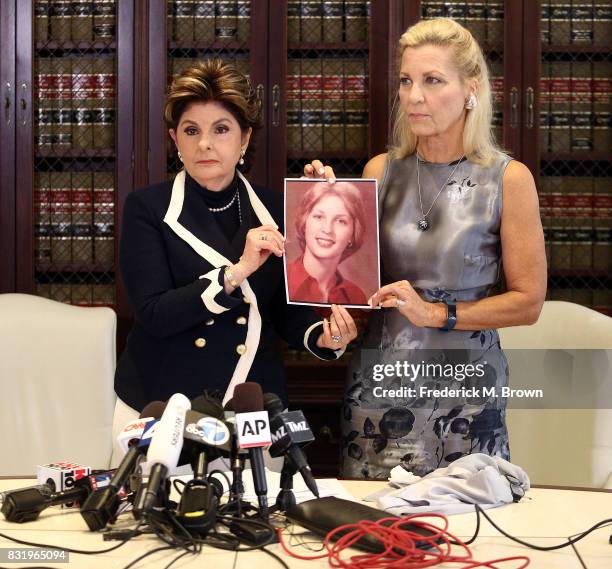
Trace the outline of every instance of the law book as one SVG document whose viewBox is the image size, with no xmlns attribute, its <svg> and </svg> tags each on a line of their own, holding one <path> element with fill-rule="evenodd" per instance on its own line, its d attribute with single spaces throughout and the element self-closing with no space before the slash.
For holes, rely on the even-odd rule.
<svg viewBox="0 0 612 569">
<path fill-rule="evenodd" d="M 345 146 L 345 103 L 347 94 L 345 90 L 344 60 L 339 58 L 327 58 L 322 60 L 323 86 L 323 91 L 324 95 L 323 102 L 323 151 L 337 151 L 344 150 Z"/>
<path fill-rule="evenodd" d="M 93 34 L 94 40 L 110 40 L 114 39 L 116 32 L 116 0 L 95 0 L 93 3 Z"/>
<path fill-rule="evenodd" d="M 51 261 L 51 209 L 50 186 L 50 177 L 49 172 L 41 171 L 37 171 L 35 175 L 34 208 L 34 225 L 35 247 L 35 266 L 38 268 L 44 268 L 50 265 Z"/>
<path fill-rule="evenodd" d="M 570 62 L 553 62 L 551 65 L 551 76 L 550 87 L 551 91 L 550 100 L 551 107 L 550 116 L 550 129 L 551 133 L 550 142 L 550 151 L 556 153 L 567 153 L 570 149 Z"/>
<path fill-rule="evenodd" d="M 467 3 L 465 7 L 465 24 L 481 47 L 486 41 L 486 6 L 484 2 L 482 3 Z"/>
<path fill-rule="evenodd" d="M 300 41 L 300 24 L 301 4 L 300 0 L 288 0 L 287 5 L 287 39 L 289 45 Z"/>
<path fill-rule="evenodd" d="M 71 210 L 72 214 L 71 220 L 72 230 L 72 262 L 76 264 L 82 263 L 84 264 L 93 262 L 93 201 L 92 172 L 72 172 Z"/>
<path fill-rule="evenodd" d="M 72 4 L 71 8 L 72 12 L 71 25 L 71 39 L 74 41 L 89 41 L 93 39 L 93 0 L 72 0 Z"/>
<path fill-rule="evenodd" d="M 571 3 L 567 0 L 550 0 L 550 43 L 556 45 L 567 45 L 570 43 L 571 15 Z"/>
<path fill-rule="evenodd" d="M 72 109 L 72 147 L 76 149 L 91 149 L 93 146 L 93 116 L 96 103 L 94 96 L 95 91 L 94 68 L 94 59 L 90 57 L 79 57 L 72 60 L 72 71 L 71 96 L 73 108 Z"/>
<path fill-rule="evenodd" d="M 93 88 L 91 100 L 94 101 L 94 105 L 92 115 L 92 126 L 93 148 L 100 149 L 110 149 L 115 147 L 115 100 L 114 77 L 114 60 L 111 58 L 95 58 L 93 65 Z"/>
<path fill-rule="evenodd" d="M 35 89 L 38 99 L 38 106 L 35 108 L 34 143 L 39 149 L 51 149 L 53 141 L 53 126 L 54 120 L 53 115 L 57 107 L 56 102 L 57 96 L 56 77 L 53 73 L 52 59 L 40 57 L 35 59 L 36 65 L 36 74 L 34 78 L 35 85 Z"/>
<path fill-rule="evenodd" d="M 212 0 L 208 0 L 204 1 L 200 0 L 195 2 L 194 7 L 194 40 L 201 42 L 213 42 L 215 39 L 215 2 Z"/>
<path fill-rule="evenodd" d="M 594 39 L 593 20 L 594 13 L 592 3 L 583 2 L 579 4 L 573 3 L 571 9 L 570 43 L 574 44 L 592 44 Z"/>
<path fill-rule="evenodd" d="M 314 43 L 319 43 L 323 41 L 322 29 L 323 25 L 322 14 L 322 2 L 314 0 L 301 0 L 300 5 L 300 41 Z"/>
<path fill-rule="evenodd" d="M 496 2 L 494 3 L 487 3 L 486 14 L 487 12 L 486 21 L 486 36 L 488 44 L 503 44 L 504 36 L 504 4 L 501 2 Z"/>
<path fill-rule="evenodd" d="M 344 71 L 345 95 L 345 147 L 346 151 L 367 152 L 368 101 L 367 94 L 368 90 L 367 81 L 367 59 L 346 59 Z"/>
<path fill-rule="evenodd" d="M 50 17 L 49 21 L 50 37 L 49 39 L 57 41 L 69 41 L 71 37 L 72 4 L 72 0 L 51 0 L 50 7 Z"/>
<path fill-rule="evenodd" d="M 612 62 L 606 61 L 595 61 L 593 64 L 593 78 L 592 82 L 593 96 L 593 150 L 600 152 L 608 152 L 612 146 L 611 96 L 612 92 Z"/>
<path fill-rule="evenodd" d="M 593 223 L 592 219 L 593 207 L 593 179 L 589 177 L 582 177 L 576 176 L 571 179 L 572 188 L 571 186 L 570 215 L 574 216 L 573 226 L 574 224 L 572 247 L 571 251 L 572 259 L 571 264 L 573 269 L 591 269 L 593 262 Z"/>
<path fill-rule="evenodd" d="M 175 0 L 175 36 L 177 41 L 192 41 L 194 38 L 194 11 L 195 5 L 192 0 Z"/>
<path fill-rule="evenodd" d="M 331 0 L 322 3 L 323 32 L 323 42 L 335 43 L 343 41 L 343 0 Z"/>
<path fill-rule="evenodd" d="M 115 287 L 111 284 L 97 284 L 95 283 L 91 285 L 92 289 L 92 305 L 97 306 L 103 306 L 112 307 L 115 303 Z"/>
<path fill-rule="evenodd" d="M 175 31 L 176 5 L 176 0 L 166 0 L 166 41 L 171 42 L 176 40 Z"/>
<path fill-rule="evenodd" d="M 541 42 L 544 46 L 551 43 L 550 16 L 550 7 L 546 1 L 541 4 L 540 21 L 540 26 Z"/>
<path fill-rule="evenodd" d="M 300 81 L 301 114 L 300 119 L 302 130 L 301 134 L 302 140 L 302 149 L 305 151 L 322 151 L 323 147 L 323 134 L 322 111 L 323 94 L 322 85 L 322 64 L 321 59 L 304 59 L 299 60 L 301 64 L 300 69 L 301 74 Z"/>
<path fill-rule="evenodd" d="M 114 173 L 110 172 L 93 172 L 93 234 L 94 238 L 93 243 L 94 248 L 93 253 L 95 263 L 112 268 L 115 256 L 114 226 L 115 206 Z"/>
<path fill-rule="evenodd" d="M 49 27 L 50 5 L 49 0 L 39 0 L 34 4 L 35 22 L 35 41 L 43 43 L 47 42 L 49 38 Z"/>
<path fill-rule="evenodd" d="M 612 316 L 612 289 L 593 289 L 592 291 L 593 301 L 592 305 L 594 309 L 608 316 Z"/>
<path fill-rule="evenodd" d="M 572 151 L 593 151 L 592 109 L 592 87 L 591 66 L 590 62 L 578 61 L 572 63 L 571 92 L 571 105 L 570 146 Z"/>
<path fill-rule="evenodd" d="M 593 6 L 593 44 L 601 46 L 609 46 L 612 41 L 612 4 L 611 0 L 601 0 Z"/>
<path fill-rule="evenodd" d="M 287 115 L 287 142 L 289 150 L 302 151 L 301 120 L 301 70 L 301 59 L 293 58 L 289 58 L 287 62 L 286 93 Z"/>
<path fill-rule="evenodd" d="M 216 0 L 215 5 L 215 38 L 218 39 L 233 40 L 237 38 L 238 17 L 238 8 L 236 0 Z"/>
<path fill-rule="evenodd" d="M 71 235 L 72 231 L 71 218 L 71 208 L 70 204 L 71 194 L 71 174 L 64 172 L 50 172 L 51 226 L 51 257 L 52 263 L 67 263 L 71 261 Z"/>
<path fill-rule="evenodd" d="M 237 0 L 237 37 L 236 39 L 241 42 L 247 42 L 250 38 L 250 27 L 251 5 L 251 0 Z"/>
<path fill-rule="evenodd" d="M 344 0 L 344 27 L 345 41 L 350 42 L 363 42 L 368 39 L 370 8 L 370 3 L 363 0 Z"/>
</svg>

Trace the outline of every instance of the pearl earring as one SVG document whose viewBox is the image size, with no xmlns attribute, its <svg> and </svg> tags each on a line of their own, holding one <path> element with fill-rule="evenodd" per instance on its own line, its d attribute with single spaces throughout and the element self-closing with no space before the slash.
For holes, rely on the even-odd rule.
<svg viewBox="0 0 612 569">
<path fill-rule="evenodd" d="M 179 151 L 177 151 L 178 157 L 181 162 L 183 162 L 183 158 L 181 152 Z"/>
<path fill-rule="evenodd" d="M 477 98 L 476 98 L 475 94 L 471 93 L 465 105 L 466 110 L 472 110 L 476 108 L 478 104 Z"/>
<path fill-rule="evenodd" d="M 240 156 L 240 160 L 239 158 L 238 164 L 243 165 L 244 165 L 245 161 L 244 162 L 245 149 L 241 149 Z"/>
</svg>

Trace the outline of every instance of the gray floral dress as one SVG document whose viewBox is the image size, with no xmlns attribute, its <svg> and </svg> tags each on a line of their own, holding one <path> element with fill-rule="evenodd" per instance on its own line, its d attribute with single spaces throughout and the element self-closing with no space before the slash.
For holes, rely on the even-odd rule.
<svg viewBox="0 0 612 569">
<path fill-rule="evenodd" d="M 509 459 L 503 390 L 508 384 L 508 367 L 496 330 L 465 331 L 415 327 L 395 309 L 374 310 L 359 349 L 355 351 L 349 368 L 343 404 L 341 475 L 345 477 L 386 478 L 393 467 L 400 464 L 417 475 L 423 475 L 475 451 Z M 430 228 L 421 232 L 416 226 L 421 215 L 416 174 L 416 158 L 414 154 L 403 159 L 388 161 L 380 190 L 380 227 L 382 284 L 406 279 L 429 303 L 451 298 L 457 302 L 483 299 L 499 283 L 502 272 L 500 234 L 503 174 L 511 158 L 500 153 L 491 165 L 484 167 L 463 159 L 452 176 L 448 179 L 457 162 L 441 164 L 419 161 L 423 209 L 427 211 L 441 188 L 444 187 L 428 216 Z"/>
</svg>

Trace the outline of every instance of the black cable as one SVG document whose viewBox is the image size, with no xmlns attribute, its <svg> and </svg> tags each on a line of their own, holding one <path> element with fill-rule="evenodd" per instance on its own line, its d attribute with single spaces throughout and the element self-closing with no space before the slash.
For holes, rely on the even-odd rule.
<svg viewBox="0 0 612 569">
<path fill-rule="evenodd" d="M 172 560 L 171 560 L 169 564 L 164 567 L 163 569 L 168 569 L 176 562 L 183 557 L 191 553 L 193 553 L 189 551 L 186 551 L 179 554 L 179 555 Z"/>
<path fill-rule="evenodd" d="M 157 552 L 172 549 L 174 548 L 171 546 L 162 546 L 149 551 L 135 559 L 128 564 L 122 569 L 129 569 L 147 557 Z"/>
<path fill-rule="evenodd" d="M 500 528 L 482 509 L 478 504 L 475 504 L 475 509 L 478 515 L 482 514 L 496 530 L 509 539 L 513 541 L 529 548 L 541 551 L 549 551 L 563 548 L 573 544 L 579 541 L 597 529 L 604 526 L 612 523 L 612 518 L 606 519 L 599 522 L 584 532 L 577 534 L 575 538 L 568 539 L 568 543 L 564 543 L 553 546 L 538 546 L 524 541 L 509 534 Z"/>
<path fill-rule="evenodd" d="M 231 482 L 229 478 L 226 474 L 226 473 L 220 470 L 216 469 L 212 471 L 208 474 L 208 479 L 210 479 L 213 475 L 218 474 L 222 475 L 223 477 L 226 481 L 228 486 L 228 490 L 223 493 L 229 493 L 229 492 L 231 488 Z"/>
<path fill-rule="evenodd" d="M 277 560 L 283 567 L 285 569 L 290 569 L 288 565 L 285 563 L 283 559 L 275 553 L 269 550 L 262 546 L 261 549 L 263 552 L 271 556 Z"/>
</svg>

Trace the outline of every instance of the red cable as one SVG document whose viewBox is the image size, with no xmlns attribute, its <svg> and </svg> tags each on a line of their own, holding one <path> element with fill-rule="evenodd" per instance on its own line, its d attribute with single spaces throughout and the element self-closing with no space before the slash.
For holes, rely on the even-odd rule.
<svg viewBox="0 0 612 569">
<path fill-rule="evenodd" d="M 328 533 L 323 542 L 327 552 L 313 556 L 298 555 L 288 548 L 283 539 L 282 529 L 277 530 L 280 545 L 288 555 L 301 560 L 313 560 L 327 558 L 331 567 L 343 569 L 418 569 L 430 567 L 447 562 L 459 563 L 465 569 L 484 567 L 492 569 L 500 569 L 496 564 L 511 561 L 521 561 L 525 562 L 513 569 L 525 569 L 531 561 L 525 556 L 515 556 L 480 562 L 472 558 L 472 554 L 468 546 L 461 540 L 448 531 L 448 519 L 440 514 L 428 513 L 411 515 L 400 519 L 394 518 L 385 518 L 375 522 L 363 521 L 338 527 Z M 383 548 L 382 552 L 352 554 L 347 550 L 367 534 L 380 542 Z M 443 523 L 443 528 L 426 521 L 426 518 L 439 518 Z M 411 528 L 420 528 L 430 535 L 423 535 Z M 453 553 L 458 547 L 464 554 Z M 343 534 L 333 541 L 339 532 Z"/>
</svg>

